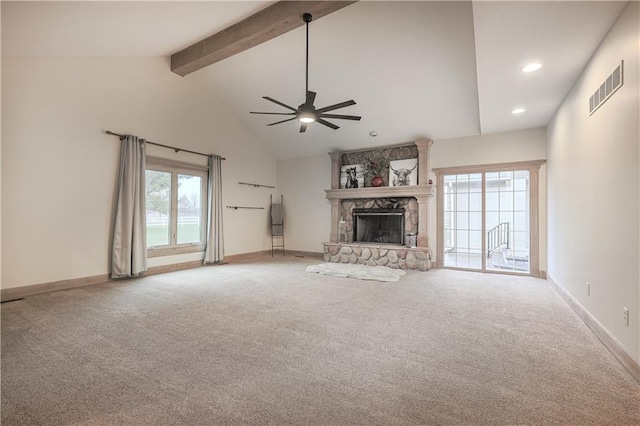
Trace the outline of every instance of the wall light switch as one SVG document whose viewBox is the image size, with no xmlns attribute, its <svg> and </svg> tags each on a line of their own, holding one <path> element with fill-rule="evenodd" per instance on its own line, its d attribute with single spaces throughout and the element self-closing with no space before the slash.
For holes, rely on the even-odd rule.
<svg viewBox="0 0 640 426">
<path fill-rule="evenodd" d="M 629 311 L 627 308 L 623 308 L 623 318 L 625 325 L 629 326 Z"/>
</svg>

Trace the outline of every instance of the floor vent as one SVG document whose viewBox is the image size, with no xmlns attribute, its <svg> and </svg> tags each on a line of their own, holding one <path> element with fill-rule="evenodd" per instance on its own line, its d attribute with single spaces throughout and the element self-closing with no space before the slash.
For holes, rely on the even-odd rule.
<svg viewBox="0 0 640 426">
<path fill-rule="evenodd" d="M 621 87 L 623 83 L 623 65 L 624 61 L 621 61 L 620 65 L 616 67 L 613 71 L 593 94 L 589 100 L 589 110 L 591 115 L 607 100 L 615 93 L 617 89 Z"/>
</svg>

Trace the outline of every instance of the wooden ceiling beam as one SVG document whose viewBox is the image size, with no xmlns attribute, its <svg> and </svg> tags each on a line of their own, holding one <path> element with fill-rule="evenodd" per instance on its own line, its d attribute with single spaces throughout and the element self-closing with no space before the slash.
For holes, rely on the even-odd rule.
<svg viewBox="0 0 640 426">
<path fill-rule="evenodd" d="M 313 21 L 356 2 L 357 1 L 280 1 L 231 26 L 176 53 L 171 56 L 171 69 L 174 73 L 184 76 L 265 42 L 294 29 L 304 25 L 302 15 L 307 12 L 312 14 Z"/>
</svg>

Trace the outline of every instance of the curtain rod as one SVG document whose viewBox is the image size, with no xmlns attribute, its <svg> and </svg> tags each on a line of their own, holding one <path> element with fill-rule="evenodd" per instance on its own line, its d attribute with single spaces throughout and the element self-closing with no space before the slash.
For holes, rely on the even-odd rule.
<svg viewBox="0 0 640 426">
<path fill-rule="evenodd" d="M 176 153 L 181 151 L 193 154 L 200 155 L 208 157 L 210 156 L 210 154 L 206 154 L 185 149 L 175 147 L 166 145 L 145 140 L 145 143 L 165 148 L 174 150 Z M 111 135 L 117 136 L 121 138 L 125 137 L 125 135 L 118 134 L 108 130 L 104 133 Z M 221 158 L 222 160 L 226 160 L 226 158 L 222 157 Z"/>
</svg>

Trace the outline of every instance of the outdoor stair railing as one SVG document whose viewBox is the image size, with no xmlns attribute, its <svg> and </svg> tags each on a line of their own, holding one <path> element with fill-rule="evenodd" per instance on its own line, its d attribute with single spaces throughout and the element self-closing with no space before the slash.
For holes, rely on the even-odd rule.
<svg viewBox="0 0 640 426">
<path fill-rule="evenodd" d="M 503 222 L 498 225 L 489 231 L 487 235 L 487 257 L 490 257 L 491 253 L 502 246 L 502 245 L 506 244 L 506 248 L 509 248 L 510 222 Z"/>
</svg>

